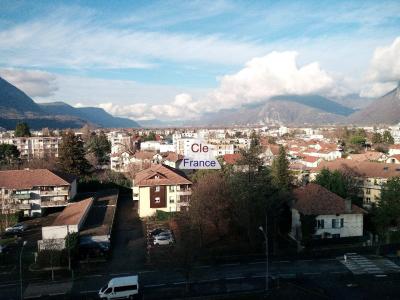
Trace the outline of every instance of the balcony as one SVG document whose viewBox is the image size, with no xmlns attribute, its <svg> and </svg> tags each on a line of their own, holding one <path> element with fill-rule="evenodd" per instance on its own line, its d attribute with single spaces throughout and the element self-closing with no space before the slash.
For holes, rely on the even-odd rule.
<svg viewBox="0 0 400 300">
<path fill-rule="evenodd" d="M 40 196 L 68 196 L 68 192 L 70 191 L 66 190 L 64 191 L 42 191 L 40 192 Z"/>
<path fill-rule="evenodd" d="M 18 210 L 31 210 L 32 208 L 32 204 L 30 203 L 25 204 L 21 203 L 11 203 L 13 204 L 9 204 L 9 208 L 11 209 Z"/>
<path fill-rule="evenodd" d="M 41 201 L 41 207 L 58 207 L 67 206 L 68 202 L 67 201 L 55 200 L 53 201 Z"/>
<path fill-rule="evenodd" d="M 192 190 L 190 189 L 180 189 L 182 190 L 178 190 L 177 193 L 178 196 L 185 196 L 185 195 L 187 196 L 192 194 Z"/>
<path fill-rule="evenodd" d="M 31 193 L 25 193 L 21 194 L 12 194 L 11 197 L 13 199 L 23 200 L 27 200 L 31 199 Z"/>
</svg>

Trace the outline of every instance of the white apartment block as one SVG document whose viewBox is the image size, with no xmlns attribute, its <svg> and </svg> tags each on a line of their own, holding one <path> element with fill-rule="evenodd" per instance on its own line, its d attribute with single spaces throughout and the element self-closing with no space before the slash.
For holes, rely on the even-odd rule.
<svg viewBox="0 0 400 300">
<path fill-rule="evenodd" d="M 6 144 L 15 145 L 20 152 L 20 157 L 27 160 L 47 158 L 54 157 L 58 157 L 58 151 L 62 138 L 60 137 L 15 137 L 11 138 L 0 138 L 0 144 Z"/>
</svg>

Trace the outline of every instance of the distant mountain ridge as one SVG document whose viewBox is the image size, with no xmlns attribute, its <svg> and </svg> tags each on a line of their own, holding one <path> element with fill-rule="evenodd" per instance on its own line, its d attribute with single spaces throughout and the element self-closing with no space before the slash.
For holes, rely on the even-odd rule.
<svg viewBox="0 0 400 300">
<path fill-rule="evenodd" d="M 14 129 L 17 123 L 23 121 L 27 122 L 32 129 L 40 129 L 44 127 L 63 129 L 68 128 L 79 128 L 89 123 L 95 126 L 112 128 L 133 127 L 140 127 L 138 123 L 130 119 L 126 118 L 115 117 L 100 108 L 93 107 L 75 108 L 63 102 L 57 102 L 41 104 L 37 104 L 27 95 L 22 91 L 2 78 L 0 76 L 0 126 L 9 129 Z"/>
<path fill-rule="evenodd" d="M 239 125 L 254 124 L 281 123 L 289 125 L 306 125 L 345 123 L 346 117 L 355 112 L 355 109 L 345 106 L 327 98 L 317 95 L 283 95 L 273 97 L 265 101 L 250 105 L 245 105 L 236 109 L 228 109 L 217 112 L 204 115 L 199 122 L 209 125 Z"/>
<path fill-rule="evenodd" d="M 400 122 L 400 82 L 399 85 L 393 90 L 381 97 L 377 99 L 370 104 L 366 107 L 359 111 L 353 114 L 349 118 L 349 122 L 356 124 L 396 124 Z"/>
</svg>

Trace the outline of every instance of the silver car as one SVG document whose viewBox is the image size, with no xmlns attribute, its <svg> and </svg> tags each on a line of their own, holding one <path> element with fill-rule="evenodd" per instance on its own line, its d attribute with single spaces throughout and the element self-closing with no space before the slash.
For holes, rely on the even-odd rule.
<svg viewBox="0 0 400 300">
<path fill-rule="evenodd" d="M 18 223 L 10 227 L 6 228 L 5 231 L 7 233 L 14 234 L 23 232 L 27 229 L 27 225 L 23 223 Z"/>
</svg>

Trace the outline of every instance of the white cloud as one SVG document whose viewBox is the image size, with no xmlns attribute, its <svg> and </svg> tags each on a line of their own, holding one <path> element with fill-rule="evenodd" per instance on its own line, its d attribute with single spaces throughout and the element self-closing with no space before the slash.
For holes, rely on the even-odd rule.
<svg viewBox="0 0 400 300">
<path fill-rule="evenodd" d="M 369 70 L 366 78 L 372 81 L 387 82 L 396 81 L 400 80 L 400 37 L 397 37 L 390 46 L 382 47 L 378 47 L 375 51 L 373 57 L 371 61 Z"/>
<path fill-rule="evenodd" d="M 277 95 L 290 94 L 335 93 L 339 91 L 343 93 L 343 89 L 335 85 L 334 81 L 330 75 L 320 68 L 319 64 L 315 62 L 299 67 L 296 62 L 297 52 L 272 52 L 262 57 L 257 57 L 250 60 L 243 69 L 232 75 L 226 75 L 221 78 L 220 86 L 206 96 L 193 100 L 192 96 L 185 93 L 176 95 L 173 101 L 169 104 L 148 105 L 146 104 L 126 106 L 121 106 L 110 103 L 104 103 L 100 106 L 110 112 L 116 114 L 123 114 L 132 118 L 191 119 L 196 118 L 204 112 L 217 111 L 221 109 L 235 108 L 245 104 L 253 103 L 261 101 Z"/>
<path fill-rule="evenodd" d="M 57 91 L 57 87 L 55 83 L 56 76 L 53 74 L 47 72 L 35 70 L 4 69 L 0 69 L 0 76 L 23 91 L 31 97 L 47 97 L 53 95 Z"/>
<path fill-rule="evenodd" d="M 243 104 L 258 102 L 277 95 L 288 94 L 297 94 L 326 93 L 334 87 L 334 82 L 330 75 L 320 68 L 319 64 L 315 62 L 299 67 L 296 62 L 297 53 L 293 51 L 279 52 L 274 51 L 262 57 L 257 57 L 252 59 L 246 64 L 244 68 L 235 74 L 224 76 L 221 80 L 220 87 L 211 95 L 212 103 L 210 107 L 227 108 L 237 107 Z"/>
<path fill-rule="evenodd" d="M 366 86 L 362 90 L 360 94 L 361 96 L 372 97 L 378 97 L 383 95 L 396 87 L 400 79 L 400 37 L 397 37 L 391 45 L 376 48 L 372 57 L 369 68 L 366 75 Z"/>
<path fill-rule="evenodd" d="M 0 30 L 0 64 L 12 66 L 45 67 L 60 67 L 72 69 L 89 68 L 118 69 L 141 68 L 153 68 L 161 59 L 176 62 L 192 62 L 211 63 L 221 65 L 240 64 L 254 56 L 259 55 L 265 51 L 265 47 L 242 40 L 235 40 L 225 39 L 215 34 L 196 34 L 146 31 L 115 27 L 95 22 L 94 17 L 87 15 L 83 16 L 62 12 L 55 13 L 50 17 L 23 23 Z"/>
</svg>

